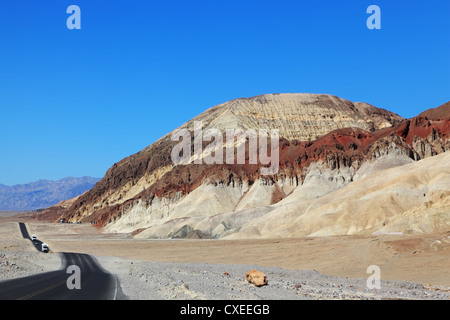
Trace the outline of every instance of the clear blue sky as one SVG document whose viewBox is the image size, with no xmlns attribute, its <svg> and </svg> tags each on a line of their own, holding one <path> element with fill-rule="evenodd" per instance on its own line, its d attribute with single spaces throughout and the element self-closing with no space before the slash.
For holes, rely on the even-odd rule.
<svg viewBox="0 0 450 320">
<path fill-rule="evenodd" d="M 435 107 L 449 100 L 450 84 L 450 1 L 358 0 L 309 1 L 295 0 L 130 0 L 126 1 L 74 0 L 2 0 L 0 11 L 0 183 L 10 185 L 45 179 L 53 180 L 69 176 L 88 176 L 102 177 L 108 168 L 123 158 L 140 150 L 208 108 L 231 99 L 269 93 L 292 92 L 323 93 L 333 94 L 354 101 L 363 101 L 395 112 L 404 117 L 412 117 L 428 108 Z M 68 30 L 66 8 L 73 3 L 81 8 L 81 30 Z M 366 8 L 373 3 L 381 8 L 381 30 L 368 30 Z"/>
</svg>

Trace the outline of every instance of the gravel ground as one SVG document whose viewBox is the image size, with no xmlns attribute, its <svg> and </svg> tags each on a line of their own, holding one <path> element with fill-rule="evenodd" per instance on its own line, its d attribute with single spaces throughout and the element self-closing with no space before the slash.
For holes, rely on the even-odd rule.
<svg viewBox="0 0 450 320">
<path fill-rule="evenodd" d="M 173 263 L 151 262 L 112 257 L 95 256 L 103 267 L 110 272 L 117 275 L 121 285 L 123 293 L 131 300 L 166 300 L 170 299 L 183 300 L 267 300 L 325 299 L 329 300 L 334 299 L 338 300 L 353 299 L 361 300 L 372 299 L 429 299 L 450 300 L 450 288 L 440 287 L 425 287 L 420 284 L 401 281 L 381 281 L 381 289 L 368 289 L 366 285 L 367 279 L 354 279 L 328 276 L 315 271 L 292 271 L 277 267 L 266 267 L 251 265 L 216 264 L 200 263 Z M 58 253 L 43 254 L 38 252 L 24 252 L 0 251 L 0 281 L 8 279 L 23 277 L 38 273 L 56 270 L 61 268 L 61 259 Z M 256 287 L 245 280 L 245 274 L 251 269 L 256 269 L 265 273 L 269 281 L 268 285 L 261 287 Z"/>
<path fill-rule="evenodd" d="M 129 299 L 138 300 L 195 299 L 218 300 L 269 300 L 324 299 L 329 300 L 360 299 L 442 299 L 446 300 L 450 299 L 450 288 L 426 288 L 419 284 L 401 281 L 381 281 L 381 289 L 368 289 L 366 285 L 367 279 L 352 279 L 327 276 L 315 271 L 292 271 L 276 267 L 265 267 L 245 265 L 212 264 L 198 263 L 194 264 L 184 263 L 164 263 L 140 261 L 107 257 L 97 257 L 98 261 L 108 270 L 118 276 L 124 293 Z M 256 269 L 265 273 L 269 281 L 268 285 L 261 287 L 256 287 L 245 280 L 245 274 L 251 269 Z"/>
<path fill-rule="evenodd" d="M 59 254 L 45 254 L 38 252 L 22 252 L 0 251 L 0 281 L 4 280 L 24 277 L 39 273 L 57 270 L 61 268 L 61 260 Z"/>
</svg>

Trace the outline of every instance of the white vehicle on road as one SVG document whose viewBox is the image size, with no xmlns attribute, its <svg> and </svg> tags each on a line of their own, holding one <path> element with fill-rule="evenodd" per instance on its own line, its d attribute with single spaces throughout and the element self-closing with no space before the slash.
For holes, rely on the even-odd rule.
<svg viewBox="0 0 450 320">
<path fill-rule="evenodd" d="M 49 252 L 49 249 L 48 244 L 44 243 L 42 243 L 42 252 Z"/>
<path fill-rule="evenodd" d="M 32 242 L 33 241 L 37 240 L 37 236 L 33 234 L 31 237 Z"/>
</svg>

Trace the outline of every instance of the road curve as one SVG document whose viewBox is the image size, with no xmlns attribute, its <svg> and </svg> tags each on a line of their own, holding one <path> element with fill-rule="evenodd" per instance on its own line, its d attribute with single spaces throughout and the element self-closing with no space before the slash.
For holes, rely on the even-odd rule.
<svg viewBox="0 0 450 320">
<path fill-rule="evenodd" d="M 60 253 L 62 261 L 62 267 L 60 270 L 38 274 L 31 276 L 17 279 L 13 279 L 0 282 L 0 300 L 108 300 L 125 299 L 125 295 L 121 292 L 119 282 L 117 278 L 103 269 L 96 260 L 95 258 L 87 254 L 71 253 Z M 70 284 L 74 283 L 73 279 L 75 275 L 72 271 L 68 270 L 69 266 L 76 266 L 80 268 L 79 276 L 80 289 L 69 289 L 68 283 Z M 19 224 L 23 237 L 31 240 L 24 224 Z M 41 247 L 34 243 L 39 252 Z"/>
</svg>

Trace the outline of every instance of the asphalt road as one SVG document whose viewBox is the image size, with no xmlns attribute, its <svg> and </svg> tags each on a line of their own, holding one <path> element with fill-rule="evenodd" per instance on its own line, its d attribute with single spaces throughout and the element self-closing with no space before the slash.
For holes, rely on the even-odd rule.
<svg viewBox="0 0 450 320">
<path fill-rule="evenodd" d="M 19 223 L 20 230 L 22 234 L 23 238 L 30 240 L 38 251 L 42 252 L 42 244 L 43 242 L 38 239 L 34 240 L 32 240 L 24 223 Z"/>
<path fill-rule="evenodd" d="M 48 272 L 22 278 L 9 280 L 0 282 L 0 300 L 117 300 L 126 298 L 122 292 L 117 278 L 103 269 L 99 264 L 94 257 L 86 254 L 72 253 L 60 253 L 62 261 L 62 268 L 56 271 Z M 24 238 L 31 239 L 26 228 L 25 224 L 20 224 L 20 229 Z M 79 272 L 75 272 L 68 267 L 73 266 L 79 267 Z M 39 252 L 41 241 L 36 241 L 35 246 Z M 75 283 L 80 285 L 74 288 Z"/>
</svg>

